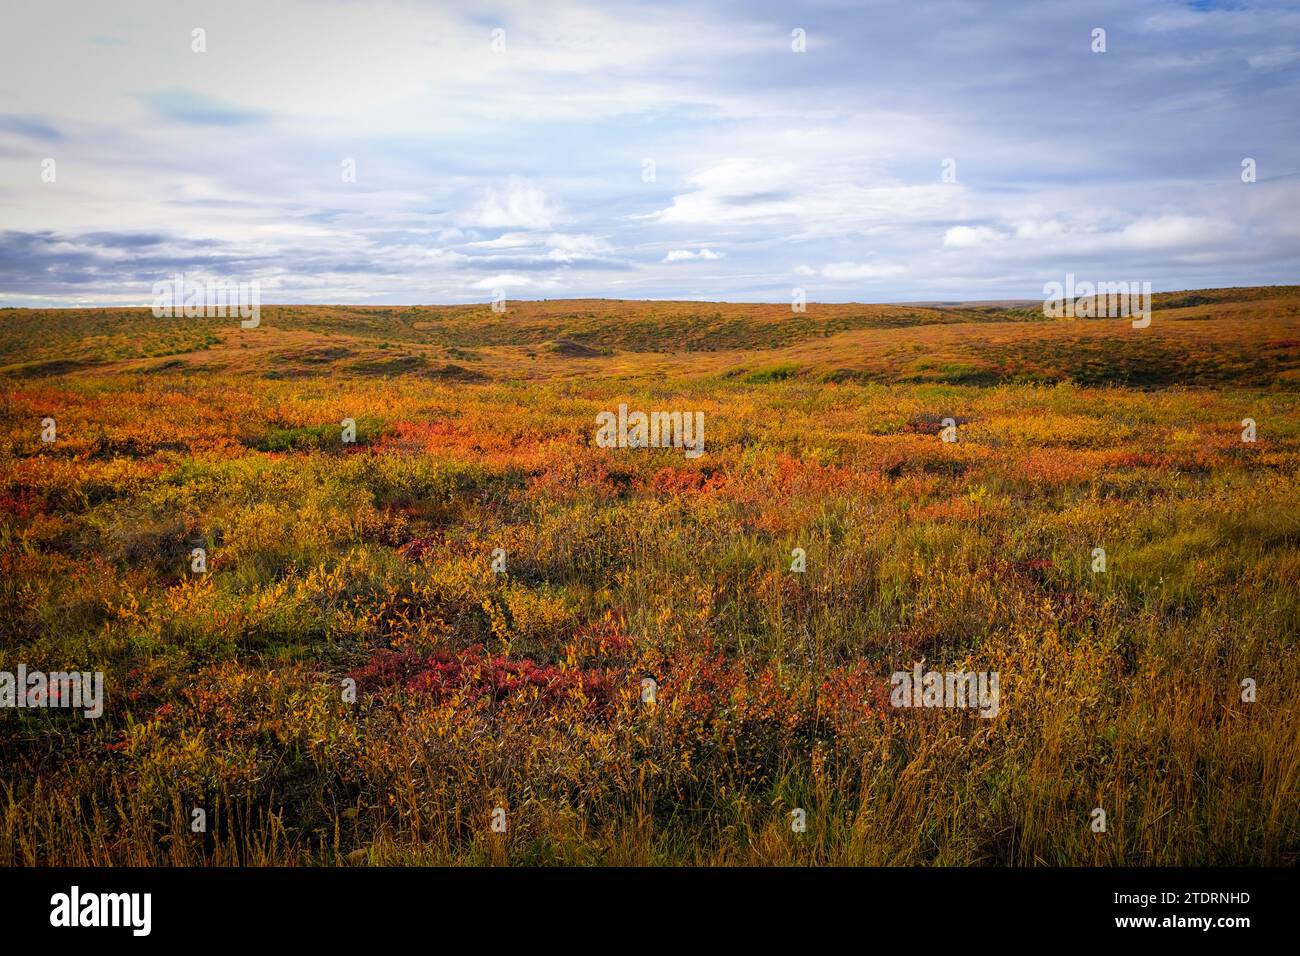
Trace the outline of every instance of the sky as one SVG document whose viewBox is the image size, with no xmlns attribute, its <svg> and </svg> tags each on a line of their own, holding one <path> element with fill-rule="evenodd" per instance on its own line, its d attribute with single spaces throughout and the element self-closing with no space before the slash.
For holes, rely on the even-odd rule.
<svg viewBox="0 0 1300 956">
<path fill-rule="evenodd" d="M 1150 281 L 1155 290 L 1300 283 L 1300 3 L 1044 0 L 868 2 L 474 2 L 17 0 L 5 4 L 0 41 L 0 306 L 149 305 L 155 284 L 181 272 L 190 280 L 257 281 L 263 303 L 424 304 L 577 297 L 786 302 L 801 288 L 809 302 L 1040 299 L 1049 281 Z"/>
</svg>

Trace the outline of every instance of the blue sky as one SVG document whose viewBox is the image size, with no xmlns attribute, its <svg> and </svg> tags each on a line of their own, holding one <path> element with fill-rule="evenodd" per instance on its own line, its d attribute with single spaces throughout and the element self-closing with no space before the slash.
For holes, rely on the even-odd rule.
<svg viewBox="0 0 1300 956">
<path fill-rule="evenodd" d="M 174 274 L 260 283 L 263 302 L 448 303 L 487 301 L 498 288 L 510 298 L 584 297 L 788 301 L 795 286 L 816 302 L 1040 297 L 1049 280 L 1151 281 L 1156 289 L 1300 282 L 1300 6 L 1294 3 L 1076 2 L 741 3 L 527 2 L 512 4 L 234 0 L 212 2 L 46 2 L 7 6 L 0 44 L 0 305 L 149 304 L 153 284 Z M 1106 30 L 1106 52 L 1092 52 L 1094 28 Z M 1256 161 L 1256 182 L 1242 182 L 1243 159 Z M 806 53 L 792 50 L 793 30 L 806 34 Z M 193 30 L 203 29 L 206 52 L 193 51 Z"/>
</svg>

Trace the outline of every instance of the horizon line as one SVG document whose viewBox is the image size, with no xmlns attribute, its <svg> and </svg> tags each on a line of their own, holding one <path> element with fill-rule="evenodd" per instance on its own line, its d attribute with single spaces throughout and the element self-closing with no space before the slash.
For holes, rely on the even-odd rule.
<svg viewBox="0 0 1300 956">
<path fill-rule="evenodd" d="M 1001 297 L 982 299 L 920 299 L 877 301 L 846 300 L 842 301 L 807 300 L 806 306 L 821 305 L 850 306 L 906 306 L 940 308 L 998 305 L 1010 308 L 1065 299 L 1038 297 L 1029 298 Z M 631 298 L 600 296 L 549 297 L 535 298 L 522 297 L 506 297 L 507 302 L 588 302 L 777 306 L 789 307 L 789 301 L 661 298 Z M 337 307 L 379 309 L 406 308 L 452 308 L 491 305 L 491 298 L 460 302 L 423 302 L 367 303 L 340 301 L 332 302 L 262 302 L 259 307 L 286 308 L 322 308 Z M 0 305 L 0 311 L 108 310 L 151 309 L 151 302 L 107 305 L 73 305 L 67 304 L 35 305 Z M 1300 289 L 1300 280 L 1290 283 L 1191 287 L 1153 291 L 1151 295 L 1167 295 L 1183 293 L 1260 289 Z M 1094 296 L 1076 296 L 1075 300 L 1090 298 Z"/>
</svg>

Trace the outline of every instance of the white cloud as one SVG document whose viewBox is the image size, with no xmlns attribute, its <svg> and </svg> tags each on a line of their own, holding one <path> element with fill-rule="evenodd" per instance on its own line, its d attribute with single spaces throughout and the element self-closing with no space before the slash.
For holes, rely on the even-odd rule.
<svg viewBox="0 0 1300 956">
<path fill-rule="evenodd" d="M 982 246 L 992 242 L 996 242 L 1006 238 L 1003 234 L 992 228 L 984 226 L 971 227 L 963 226 L 958 226 L 947 229 L 943 238 L 943 246 L 953 248 L 970 248 Z"/>
<path fill-rule="evenodd" d="M 478 240 L 466 243 L 466 248 L 494 250 L 515 250 L 537 247 L 542 239 L 535 233 L 525 232 L 506 232 L 490 240 Z M 454 232 L 461 233 L 460 229 Z"/>
<path fill-rule="evenodd" d="M 548 229 L 555 222 L 557 214 L 544 190 L 536 184 L 513 176 L 502 188 L 488 187 L 484 192 L 479 202 L 467 212 L 464 224 L 486 228 Z"/>
<path fill-rule="evenodd" d="M 804 237 L 835 235 L 959 214 L 965 209 L 965 191 L 961 186 L 950 184 L 861 183 L 854 179 L 861 174 L 838 162 L 815 160 L 769 162 L 748 158 L 730 158 L 694 171 L 685 177 L 691 190 L 674 196 L 671 205 L 650 217 L 661 224 L 754 226 L 766 223 L 789 223 Z"/>
<path fill-rule="evenodd" d="M 715 260 L 724 258 L 725 254 L 707 248 L 696 251 L 685 249 L 674 249 L 669 251 L 662 261 L 666 263 L 693 260 Z"/>
<path fill-rule="evenodd" d="M 1143 218 L 1125 227 L 1118 238 L 1126 247 L 1137 250 L 1166 249 L 1207 244 L 1222 238 L 1228 227 L 1204 217 L 1166 215 L 1153 218 Z"/>
<path fill-rule="evenodd" d="M 1039 242 L 1047 240 L 1052 240 L 1062 237 L 1066 230 L 1062 223 L 1055 219 L 1049 220 L 1025 219 L 1014 223 L 1015 238 Z"/>
<path fill-rule="evenodd" d="M 838 262 L 824 266 L 820 271 L 822 277 L 834 280 L 871 280 L 885 278 L 903 273 L 905 269 L 898 265 L 884 265 L 868 263 Z"/>
<path fill-rule="evenodd" d="M 514 273 L 504 272 L 498 276 L 483 278 L 470 284 L 471 289 L 557 289 L 560 285 L 558 281 L 544 276 L 520 276 Z"/>
<path fill-rule="evenodd" d="M 550 260 L 558 262 L 568 262 L 585 259 L 595 259 L 607 256 L 615 250 L 604 238 L 583 234 L 553 234 L 547 238 L 546 243 L 548 250 L 547 256 Z"/>
</svg>

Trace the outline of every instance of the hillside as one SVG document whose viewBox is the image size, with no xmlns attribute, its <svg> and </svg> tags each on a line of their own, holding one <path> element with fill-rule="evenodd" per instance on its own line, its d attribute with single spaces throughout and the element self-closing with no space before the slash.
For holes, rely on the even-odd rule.
<svg viewBox="0 0 1300 956">
<path fill-rule="evenodd" d="M 263 307 L 260 328 L 245 330 L 227 318 L 156 318 L 147 310 L 0 310 L 0 375 L 32 379 L 92 368 L 116 373 L 199 372 L 310 378 L 317 375 L 404 376 L 476 381 L 650 374 L 745 375 L 780 367 L 783 375 L 809 379 L 990 385 L 1005 382 L 1061 382 L 1149 386 L 1237 384 L 1291 389 L 1300 381 L 1300 287 L 1175 292 L 1156 296 L 1152 327 L 1134 331 L 1125 320 L 1052 320 L 1027 307 L 926 307 L 811 304 L 801 315 L 782 305 L 592 300 L 511 302 L 506 313 L 493 313 L 486 305 L 447 307 Z"/>
</svg>

